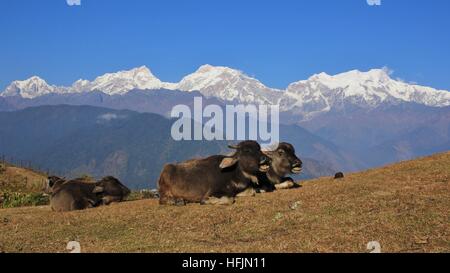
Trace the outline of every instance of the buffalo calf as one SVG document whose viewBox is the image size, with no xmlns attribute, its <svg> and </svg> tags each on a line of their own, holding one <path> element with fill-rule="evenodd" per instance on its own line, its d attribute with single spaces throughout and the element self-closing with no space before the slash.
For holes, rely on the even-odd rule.
<svg viewBox="0 0 450 273">
<path fill-rule="evenodd" d="M 52 210 L 60 212 L 64 211 L 81 210 L 102 205 L 107 205 L 113 202 L 121 202 L 130 192 L 130 190 L 114 177 L 108 176 L 97 182 L 93 183 L 86 182 L 82 179 L 76 179 L 67 181 L 57 177 L 49 177 L 49 185 L 51 188 L 50 205 Z"/>
</svg>

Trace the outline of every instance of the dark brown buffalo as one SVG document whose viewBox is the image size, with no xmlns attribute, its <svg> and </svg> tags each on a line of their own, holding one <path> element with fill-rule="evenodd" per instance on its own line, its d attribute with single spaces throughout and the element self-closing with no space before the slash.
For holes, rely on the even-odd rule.
<svg viewBox="0 0 450 273">
<path fill-rule="evenodd" d="M 50 205 L 53 210 L 59 212 L 76 210 L 80 210 L 90 208 L 100 205 L 101 200 L 94 191 L 95 183 L 88 183 L 74 179 L 76 180 L 65 181 L 59 180 L 55 181 L 51 189 Z"/>
<path fill-rule="evenodd" d="M 302 170 L 302 162 L 297 156 L 295 152 L 295 148 L 289 143 L 278 143 L 278 147 L 274 150 L 266 151 L 263 152 L 271 159 L 271 166 L 268 172 L 262 173 L 258 176 L 259 182 L 259 190 L 263 192 L 268 191 L 272 191 L 276 189 L 285 189 L 295 187 L 295 184 L 292 178 L 285 176 L 291 174 L 299 174 Z"/>
<path fill-rule="evenodd" d="M 344 174 L 341 172 L 339 172 L 335 174 L 334 179 L 340 179 L 344 178 Z"/>
<path fill-rule="evenodd" d="M 120 202 L 130 191 L 116 179 L 112 177 L 106 177 L 99 181 L 94 183 L 87 182 L 82 179 L 77 179 L 66 181 L 63 179 L 56 177 L 49 177 L 49 185 L 51 185 L 51 192 L 50 203 L 52 210 L 60 212 L 65 211 L 80 210 L 94 207 L 102 205 L 107 205 L 113 202 Z"/>
<path fill-rule="evenodd" d="M 253 184 L 258 182 L 256 177 L 259 172 L 264 172 L 268 170 L 270 166 L 270 160 L 261 152 L 260 145 L 254 141 L 244 141 L 235 146 L 228 146 L 236 150 L 233 155 L 228 156 L 220 155 L 211 156 L 207 158 L 191 160 L 178 164 L 168 164 L 164 166 L 158 182 L 160 197 L 160 204 L 183 204 L 193 202 L 199 202 L 203 204 L 233 204 L 235 196 L 242 195 L 255 195 Z"/>
<path fill-rule="evenodd" d="M 95 183 L 96 185 L 93 191 L 102 201 L 102 204 L 107 205 L 114 202 L 119 202 L 123 201 L 125 197 L 126 197 L 130 194 L 130 190 L 125 186 L 117 179 L 111 176 L 108 176 Z"/>
</svg>

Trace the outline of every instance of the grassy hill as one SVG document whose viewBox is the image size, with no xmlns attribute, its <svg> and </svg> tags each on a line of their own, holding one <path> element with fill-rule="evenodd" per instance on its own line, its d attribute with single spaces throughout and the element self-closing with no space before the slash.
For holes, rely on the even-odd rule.
<svg viewBox="0 0 450 273">
<path fill-rule="evenodd" d="M 29 193 L 36 192 L 41 192 L 45 189 L 47 181 L 47 175 L 39 172 L 24 168 L 20 168 L 16 166 L 9 164 L 0 162 L 0 191 L 17 191 Z"/>
<path fill-rule="evenodd" d="M 441 154 L 349 175 L 343 181 L 327 178 L 305 181 L 301 188 L 258 195 L 252 198 L 241 198 L 232 206 L 202 206 L 194 204 L 183 207 L 158 206 L 157 200 L 145 200 L 129 202 L 83 211 L 64 213 L 54 213 L 46 206 L 9 209 L 0 209 L 0 250 L 7 252 L 65 252 L 66 243 L 73 240 L 80 241 L 82 252 L 282 252 L 368 252 L 366 246 L 369 241 L 379 241 L 383 252 L 450 252 L 450 152 Z"/>
<path fill-rule="evenodd" d="M 4 162 L 0 162 L 0 208 L 5 208 L 22 206 L 41 205 L 48 204 L 49 198 L 44 192 L 47 186 L 47 175 L 30 169 L 18 167 Z"/>
</svg>

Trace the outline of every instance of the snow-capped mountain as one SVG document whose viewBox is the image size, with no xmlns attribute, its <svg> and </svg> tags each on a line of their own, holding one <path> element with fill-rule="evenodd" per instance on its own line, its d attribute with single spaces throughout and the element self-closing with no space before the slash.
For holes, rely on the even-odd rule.
<svg viewBox="0 0 450 273">
<path fill-rule="evenodd" d="M 311 157 L 322 161 L 326 161 L 340 170 L 377 166 L 391 162 L 448 150 L 450 146 L 448 133 L 450 124 L 450 92 L 403 82 L 392 78 L 386 69 L 375 69 L 365 72 L 355 70 L 335 75 L 321 73 L 291 84 L 284 90 L 274 89 L 266 86 L 256 79 L 232 68 L 205 65 L 176 83 L 166 83 L 155 77 L 148 68 L 142 67 L 103 75 L 92 80 L 78 80 L 68 87 L 50 85 L 37 76 L 26 80 L 12 82 L 0 95 L 0 111 L 13 111 L 38 106 L 61 105 L 78 105 L 100 107 L 104 109 L 129 110 L 139 112 L 149 112 L 169 117 L 174 105 L 182 104 L 192 106 L 195 97 L 201 94 L 205 97 L 204 104 L 245 103 L 280 104 L 280 122 L 284 140 L 296 143 L 302 153 L 314 151 Z M 344 157 L 336 158 L 324 148 L 325 143 L 318 141 L 310 144 L 314 147 L 301 145 L 309 141 L 305 135 L 299 136 L 294 128 L 298 126 L 302 127 L 339 148 L 344 148 Z"/>
<path fill-rule="evenodd" d="M 174 84 L 161 82 L 157 77 L 155 77 L 147 67 L 143 66 L 129 70 L 112 73 L 108 73 L 98 77 L 91 82 L 91 81 L 80 79 L 75 82 L 69 87 L 50 85 L 44 80 L 36 76 L 34 76 L 26 80 L 12 82 L 0 95 L 4 97 L 19 96 L 23 98 L 33 99 L 45 95 L 54 93 L 58 94 L 79 93 L 99 91 L 109 95 L 123 95 L 134 89 L 145 90 L 150 90 L 166 88 L 167 89 L 173 89 Z"/>
<path fill-rule="evenodd" d="M 442 107 L 450 105 L 450 92 L 412 84 L 390 78 L 389 73 L 386 69 L 373 69 L 367 72 L 362 72 L 355 70 L 331 76 L 325 73 L 315 74 L 307 80 L 300 81 L 289 85 L 286 91 L 286 95 L 295 103 L 287 106 L 291 108 L 297 107 L 309 113 L 322 112 L 326 112 L 334 108 L 342 108 L 348 103 L 367 108 L 373 108 L 378 106 L 383 103 L 396 104 L 403 102 L 412 102 L 433 107 Z"/>
<path fill-rule="evenodd" d="M 46 81 L 36 76 L 34 76 L 26 80 L 20 81 L 15 81 L 10 84 L 1 94 L 1 96 L 7 97 L 15 96 L 19 96 L 23 98 L 33 98 L 44 95 L 58 92 L 58 87 L 49 85 Z"/>
<path fill-rule="evenodd" d="M 146 66 L 142 66 L 126 71 L 121 71 L 114 73 L 108 73 L 98 77 L 94 81 L 90 82 L 85 80 L 79 80 L 72 85 L 71 92 L 77 93 L 91 91 L 100 91 L 110 95 L 122 95 L 134 89 L 146 90 L 161 89 L 168 84 L 162 82 L 156 77 L 151 72 Z"/>
<path fill-rule="evenodd" d="M 266 86 L 256 79 L 248 76 L 240 71 L 226 67 L 219 66 L 203 65 L 195 72 L 185 77 L 178 83 L 169 83 L 163 82 L 153 75 L 149 69 L 144 66 L 125 71 L 120 71 L 116 73 L 109 73 L 99 77 L 92 81 L 84 80 L 78 80 L 69 87 L 62 87 L 50 85 L 43 80 L 36 76 L 24 81 L 14 81 L 0 95 L 4 97 L 18 96 L 31 99 L 53 93 L 59 94 L 84 93 L 99 91 L 109 95 L 124 95 L 133 90 L 154 90 L 158 89 L 179 90 L 187 92 L 198 91 L 206 97 L 241 103 L 272 104 L 279 104 L 282 111 L 300 114 L 306 118 L 335 109 L 344 109 L 348 104 L 370 109 L 383 104 L 398 104 L 404 102 L 411 102 L 427 106 L 436 107 L 450 106 L 450 92 L 403 82 L 391 78 L 387 69 L 375 69 L 365 72 L 355 70 L 331 76 L 325 73 L 316 74 L 307 79 L 290 84 L 286 90 L 273 89 Z"/>
<path fill-rule="evenodd" d="M 183 78 L 175 87 L 176 89 L 184 91 L 198 91 L 207 97 L 215 97 L 225 101 L 237 101 L 243 103 L 265 103 L 276 104 L 284 94 L 280 90 L 268 88 L 259 81 L 246 75 L 240 71 L 226 67 L 219 66 L 203 65 L 195 72 Z"/>
</svg>

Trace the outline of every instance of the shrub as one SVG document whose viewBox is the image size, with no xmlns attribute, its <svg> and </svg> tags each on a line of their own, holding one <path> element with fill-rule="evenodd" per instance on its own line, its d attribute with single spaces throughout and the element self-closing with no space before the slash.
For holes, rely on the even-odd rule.
<svg viewBox="0 0 450 273">
<path fill-rule="evenodd" d="M 145 199 L 151 199 L 158 198 L 158 196 L 154 191 L 146 190 L 143 190 L 139 191 L 133 191 L 127 196 L 126 200 L 129 201 L 133 201 Z"/>
<path fill-rule="evenodd" d="M 49 196 L 43 193 L 30 193 L 10 192 L 4 192 L 0 194 L 0 207 L 5 208 L 9 208 L 27 206 L 32 206 L 49 205 Z"/>
</svg>

